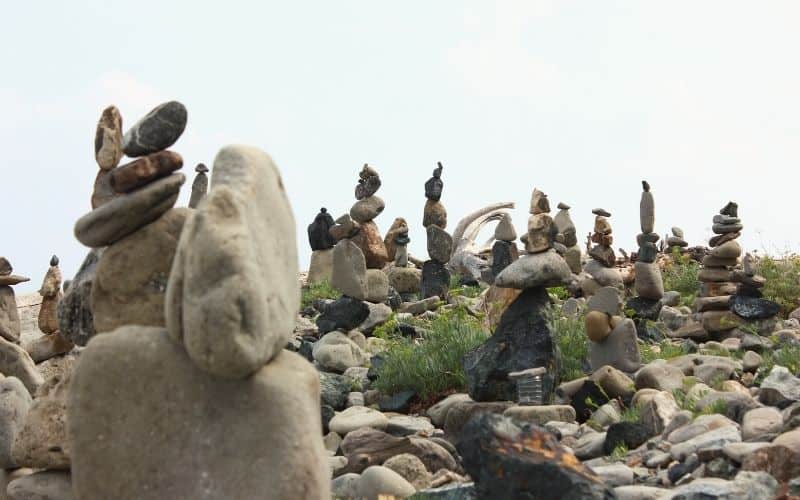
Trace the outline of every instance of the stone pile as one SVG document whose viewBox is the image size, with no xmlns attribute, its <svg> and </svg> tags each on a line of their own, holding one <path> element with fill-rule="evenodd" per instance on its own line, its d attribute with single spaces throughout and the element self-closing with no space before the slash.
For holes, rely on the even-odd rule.
<svg viewBox="0 0 800 500">
<path fill-rule="evenodd" d="M 195 169 L 196 175 L 192 183 L 190 200 L 188 206 L 191 208 L 196 208 L 199 203 L 206 195 L 208 188 L 208 177 L 206 174 L 209 170 L 204 163 L 199 163 Z"/>
<path fill-rule="evenodd" d="M 54 254 L 50 261 L 50 266 L 45 276 L 41 287 L 38 293 L 43 296 L 38 315 L 38 328 L 44 335 L 23 345 L 25 349 L 30 354 L 33 361 L 37 363 L 68 352 L 74 347 L 73 343 L 62 335 L 59 328 L 59 322 L 57 312 L 59 303 L 63 296 L 61 289 L 62 281 L 62 275 L 58 266 L 59 260 Z"/>
<path fill-rule="evenodd" d="M 502 401 L 517 400 L 516 382 L 508 377 L 509 373 L 540 367 L 546 368 L 547 372 L 543 377 L 544 399 L 549 399 L 557 381 L 556 348 L 546 317 L 549 299 L 546 288 L 568 284 L 571 276 L 570 270 L 563 258 L 552 248 L 555 233 L 547 196 L 536 188 L 532 196 L 528 231 L 523 237 L 527 254 L 507 266 L 495 279 L 495 287 L 523 290 L 503 313 L 493 336 L 483 344 L 465 356 L 464 365 L 470 396 L 476 401 Z"/>
<path fill-rule="evenodd" d="M 591 368 L 595 370 L 607 365 L 611 366 L 624 372 L 635 372 L 641 365 L 637 339 L 637 329 L 633 319 L 623 317 L 622 305 L 619 288 L 608 286 L 599 289 L 587 302 L 587 313 L 584 320 L 586 333 L 590 341 L 589 350 L 589 360 Z"/>
<path fill-rule="evenodd" d="M 21 328 L 17 307 L 16 297 L 14 291 L 11 287 L 17 284 L 29 281 L 31 279 L 26 277 L 12 274 L 13 268 L 8 260 L 4 257 L 0 257 L 0 337 L 8 342 L 18 343 L 20 338 Z"/>
<path fill-rule="evenodd" d="M 410 242 L 409 234 L 409 228 L 404 218 L 396 218 L 384 240 L 388 255 L 394 260 L 388 271 L 389 284 L 400 296 L 403 301 L 409 302 L 414 301 L 421 288 L 421 271 L 409 263 L 409 258 L 407 246 Z"/>
<path fill-rule="evenodd" d="M 423 225 L 426 229 L 429 259 L 423 263 L 422 269 L 420 291 L 423 299 L 433 297 L 446 298 L 449 290 L 451 275 L 446 266 L 451 257 L 453 249 L 453 240 L 450 234 L 445 231 L 447 223 L 447 214 L 440 200 L 443 188 L 443 182 L 441 178 L 443 167 L 439 161 L 431 177 L 425 184 L 425 195 L 427 199 L 424 210 Z"/>
<path fill-rule="evenodd" d="M 576 228 L 572 220 L 569 212 L 570 206 L 565 203 L 561 202 L 556 207 L 560 210 L 555 216 L 553 221 L 557 229 L 556 241 L 564 247 L 562 254 L 572 273 L 577 275 L 581 273 L 582 265 L 582 253 L 577 238 Z"/>
<path fill-rule="evenodd" d="M 495 280 L 501 272 L 519 258 L 519 252 L 515 242 L 517 235 L 509 214 L 504 214 L 495 229 L 494 238 L 496 240 L 492 247 L 492 275 Z"/>
<path fill-rule="evenodd" d="M 383 212 L 385 205 L 384 201 L 375 194 L 381 186 L 381 181 L 377 172 L 366 163 L 359 174 L 359 180 L 355 190 L 356 202 L 351 208 L 349 214 L 351 219 L 359 225 L 360 230 L 352 239 L 365 255 L 367 269 L 382 269 L 389 260 L 384 243 L 374 219 Z"/>
<path fill-rule="evenodd" d="M 695 302 L 696 310 L 702 314 L 702 325 L 705 331 L 713 335 L 725 332 L 748 325 L 758 331 L 770 332 L 775 321 L 769 321 L 781 310 L 779 305 L 762 297 L 760 289 L 765 285 L 765 279 L 755 273 L 753 257 L 749 255 L 744 259 L 744 266 L 739 267 L 742 249 L 737 240 L 740 236 L 743 226 L 738 215 L 738 205 L 734 202 L 729 202 L 713 219 L 712 231 L 717 234 L 708 241 L 712 250 L 702 259 L 702 267 L 698 274 L 698 279 L 701 283 L 700 293 Z"/>
<path fill-rule="evenodd" d="M 332 216 L 328 212 L 326 208 L 322 207 L 312 223 L 308 227 L 307 231 L 308 235 L 309 244 L 312 250 L 307 279 L 308 284 L 314 284 L 331 280 L 333 272 L 333 248 L 336 241 L 330 233 L 330 229 L 335 223 Z"/>
<path fill-rule="evenodd" d="M 181 155 L 167 149 L 175 143 L 184 131 L 187 119 L 186 107 L 176 101 L 169 101 L 156 107 L 130 128 L 120 140 L 122 119 L 113 105 L 104 111 L 98 124 L 96 149 L 103 189 L 99 190 L 96 182 L 92 211 L 80 218 L 75 225 L 75 236 L 82 244 L 95 249 L 104 248 L 94 270 L 90 292 L 87 297 L 83 288 L 73 287 L 80 298 L 64 298 L 73 312 L 81 308 L 75 305 L 89 299 L 94 331 L 106 333 L 124 325 L 164 326 L 164 296 L 170 269 L 180 233 L 189 211 L 185 208 L 173 208 L 185 178 L 183 174 L 172 174 L 183 166 Z M 81 329 L 80 320 L 71 324 L 62 324 L 64 337 L 76 343 L 84 345 L 92 333 Z M 116 166 L 123 154 L 136 159 L 124 165 Z M 68 319 L 77 320 L 75 315 L 67 313 Z"/>
<path fill-rule="evenodd" d="M 664 295 L 663 281 L 660 269 L 656 261 L 659 252 L 656 244 L 660 237 L 654 230 L 655 212 L 654 198 L 649 185 L 646 181 L 642 181 L 643 190 L 640 203 L 640 225 L 642 233 L 637 236 L 637 241 L 639 248 L 634 266 L 635 278 L 635 291 L 640 298 L 654 303 L 659 301 Z"/>
<path fill-rule="evenodd" d="M 676 251 L 680 253 L 684 248 L 688 247 L 688 242 L 684 238 L 684 233 L 682 229 L 678 227 L 671 227 L 671 236 L 666 237 L 666 251 L 670 256 Z"/>
<path fill-rule="evenodd" d="M 86 347 L 74 371 L 67 401 L 67 427 L 72 458 L 72 488 L 76 498 L 258 498 L 268 491 L 271 499 L 329 498 L 329 480 L 320 433 L 319 379 L 312 367 L 299 356 L 283 349 L 291 335 L 300 303 L 294 220 L 278 172 L 268 155 L 250 146 L 228 146 L 216 156 L 208 197 L 186 218 L 166 285 L 166 299 L 161 305 L 167 324 L 146 326 L 130 316 L 129 309 L 139 309 L 139 303 L 118 306 L 119 317 L 131 318 L 113 332 L 97 335 Z M 151 237 L 138 250 L 157 249 L 160 240 Z M 113 260 L 116 271 L 129 271 L 134 264 Z M 151 258 L 165 264 L 174 258 L 163 251 Z M 98 278 L 114 245 L 108 248 L 98 264 Z"/>
<path fill-rule="evenodd" d="M 609 286 L 622 287 L 622 275 L 616 267 L 616 255 L 611 247 L 613 243 L 612 228 L 608 220 L 611 214 L 602 208 L 597 208 L 592 211 L 595 216 L 594 229 L 590 239 L 595 245 L 590 248 L 589 253 L 590 258 L 583 270 L 586 275 L 580 283 L 584 296 L 591 296 L 600 287 Z"/>
</svg>

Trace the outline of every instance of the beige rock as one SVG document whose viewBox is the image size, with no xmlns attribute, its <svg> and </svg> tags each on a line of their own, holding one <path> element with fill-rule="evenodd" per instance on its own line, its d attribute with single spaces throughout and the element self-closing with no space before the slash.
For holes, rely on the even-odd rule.
<svg viewBox="0 0 800 500">
<path fill-rule="evenodd" d="M 17 465 L 13 458 L 12 451 L 12 445 L 17 434 L 24 424 L 26 416 L 33 402 L 31 395 L 19 379 L 12 377 L 0 378 L 0 467 L 7 469 L 15 468 Z"/>
<path fill-rule="evenodd" d="M 378 269 L 367 269 L 366 274 L 366 283 L 367 293 L 365 299 L 366 301 L 374 303 L 379 303 L 383 302 L 387 299 L 389 291 L 389 280 L 387 274 Z"/>
<path fill-rule="evenodd" d="M 59 355 L 69 352 L 75 345 L 63 336 L 58 330 L 56 332 L 38 337 L 32 340 L 29 340 L 23 344 L 24 350 L 28 352 L 34 362 L 38 363 Z"/>
<path fill-rule="evenodd" d="M 420 291 L 421 279 L 421 270 L 414 268 L 409 268 L 393 267 L 388 271 L 389 283 L 398 293 L 417 293 Z"/>
<path fill-rule="evenodd" d="M 336 244 L 333 250 L 333 264 L 331 285 L 345 295 L 362 300 L 367 297 L 366 262 L 363 253 L 359 247 L 349 239 L 343 239 Z"/>
<path fill-rule="evenodd" d="M 15 377 L 21 381 L 31 394 L 35 394 L 37 389 L 44 381 L 43 377 L 38 371 L 33 361 L 28 353 L 21 347 L 0 337 L 0 373 L 10 377 Z"/>
<path fill-rule="evenodd" d="M 645 298 L 656 300 L 661 299 L 664 294 L 664 287 L 661 272 L 657 263 L 636 262 L 634 265 L 636 278 L 635 281 L 635 288 L 638 295 Z"/>
<path fill-rule="evenodd" d="M 21 329 L 21 324 L 17 308 L 17 304 L 15 294 L 12 288 L 3 284 L 0 288 L 0 337 L 13 342 L 18 342 L 20 337 Z"/>
<path fill-rule="evenodd" d="M 424 208 L 423 221 L 423 226 L 427 227 L 430 225 L 436 225 L 443 229 L 446 229 L 447 223 L 447 212 L 441 202 L 437 201 L 427 200 Z"/>
<path fill-rule="evenodd" d="M 67 438 L 66 425 L 66 406 L 71 376 L 71 372 L 67 372 L 64 376 L 54 377 L 41 386 L 22 426 L 17 433 L 12 446 L 12 455 L 17 464 L 25 467 L 49 469 L 70 469 L 70 444 Z"/>
<path fill-rule="evenodd" d="M 350 213 L 350 217 L 355 221 L 362 224 L 371 221 L 383 212 L 385 205 L 384 201 L 380 197 L 373 195 L 357 201 L 351 208 Z"/>
<path fill-rule="evenodd" d="M 278 170 L 266 153 L 249 146 L 227 146 L 218 153 L 215 160 L 209 193 L 184 225 L 167 288 L 166 307 L 167 326 L 172 338 L 183 343 L 191 359 L 204 370 L 222 377 L 243 378 L 253 374 L 282 351 L 292 333 L 300 299 L 295 222 Z"/>
<path fill-rule="evenodd" d="M 331 282 L 333 274 L 333 248 L 329 249 L 312 251 L 307 278 L 307 282 L 310 284 L 316 284 L 324 282 Z"/>
<path fill-rule="evenodd" d="M 403 218 L 397 217 L 394 221 L 384 237 L 384 245 L 386 248 L 388 261 L 395 261 L 397 246 L 394 239 L 399 235 L 404 233 L 408 233 L 408 226 L 407 221 Z"/>
<path fill-rule="evenodd" d="M 424 463 L 415 455 L 408 453 L 403 453 L 394 456 L 385 461 L 383 466 L 397 473 L 413 485 L 415 489 L 420 490 L 430 487 L 432 477 L 430 473 L 426 468 Z"/>
<path fill-rule="evenodd" d="M 118 109 L 114 106 L 108 106 L 102 113 L 97 125 L 94 145 L 96 162 L 102 170 L 107 171 L 112 169 L 117 166 L 123 155 L 122 146 L 122 118 Z"/>
<path fill-rule="evenodd" d="M 91 200 L 91 208 L 96 209 L 120 196 L 111 186 L 110 181 L 111 176 L 109 171 L 99 170 L 95 179 Z"/>
</svg>

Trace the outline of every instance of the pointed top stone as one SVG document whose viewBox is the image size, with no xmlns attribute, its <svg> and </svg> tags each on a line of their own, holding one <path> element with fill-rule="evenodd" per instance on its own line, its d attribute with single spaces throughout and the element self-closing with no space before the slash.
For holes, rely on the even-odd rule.
<svg viewBox="0 0 800 500">
<path fill-rule="evenodd" d="M 206 165 L 202 163 L 198 163 L 198 164 L 195 169 L 196 172 L 201 173 L 205 173 L 209 171 L 209 170 Z"/>
<path fill-rule="evenodd" d="M 531 200 L 530 213 L 536 215 L 550 212 L 550 208 L 549 201 L 546 194 L 538 189 L 534 188 Z"/>
<path fill-rule="evenodd" d="M 606 217 L 610 217 L 611 213 L 606 210 L 602 208 L 596 208 L 592 210 L 592 213 L 596 215 Z"/>
<path fill-rule="evenodd" d="M 720 215 L 726 215 L 732 217 L 738 217 L 738 204 L 730 200 L 720 211 Z"/>
<path fill-rule="evenodd" d="M 642 185 L 643 191 L 648 192 L 650 191 L 650 187 L 649 183 L 645 180 L 642 180 Z"/>
<path fill-rule="evenodd" d="M 55 255 L 53 255 L 50 260 L 50 266 L 58 266 L 59 262 L 59 258 Z"/>
<path fill-rule="evenodd" d="M 362 179 L 366 179 L 369 177 L 375 176 L 379 176 L 378 172 L 371 167 L 366 163 L 363 166 L 359 176 Z"/>
<path fill-rule="evenodd" d="M 496 240 L 512 242 L 516 240 L 517 234 L 512 222 L 510 214 L 504 214 L 500 221 L 496 227 L 494 236 Z"/>
<path fill-rule="evenodd" d="M 440 178 L 442 173 L 443 167 L 442 163 L 441 162 L 437 162 L 437 168 L 435 168 L 432 175 L 436 178 Z"/>
<path fill-rule="evenodd" d="M 13 268 L 8 260 L 4 257 L 0 257 L 0 276 L 6 276 L 11 274 L 13 270 Z"/>
<path fill-rule="evenodd" d="M 571 209 L 571 206 L 563 202 L 559 202 L 557 206 L 558 209 L 563 210 L 567 210 Z"/>
</svg>

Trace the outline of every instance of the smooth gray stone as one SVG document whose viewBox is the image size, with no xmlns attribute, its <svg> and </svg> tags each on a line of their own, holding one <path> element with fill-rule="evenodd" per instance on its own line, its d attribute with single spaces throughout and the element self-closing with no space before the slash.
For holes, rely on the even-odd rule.
<svg viewBox="0 0 800 500">
<path fill-rule="evenodd" d="M 176 142 L 183 132 L 187 122 L 187 111 L 184 105 L 176 101 L 169 101 L 158 106 L 133 125 L 123 136 L 122 143 L 124 153 L 130 157 L 142 156 L 166 149 Z"/>
</svg>

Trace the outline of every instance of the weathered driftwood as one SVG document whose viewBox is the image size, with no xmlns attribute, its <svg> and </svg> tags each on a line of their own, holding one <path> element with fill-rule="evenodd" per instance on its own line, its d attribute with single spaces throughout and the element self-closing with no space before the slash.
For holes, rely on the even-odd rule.
<svg viewBox="0 0 800 500">
<path fill-rule="evenodd" d="M 486 206 L 465 216 L 458 224 L 453 233 L 453 252 L 448 266 L 451 271 L 477 279 L 481 278 L 482 273 L 488 266 L 487 262 L 481 255 L 489 250 L 494 240 L 493 236 L 482 246 L 477 245 L 475 240 L 485 225 L 491 222 L 501 220 L 503 216 L 507 214 L 506 210 L 514 208 L 515 204 L 511 202 L 501 202 Z"/>
</svg>

